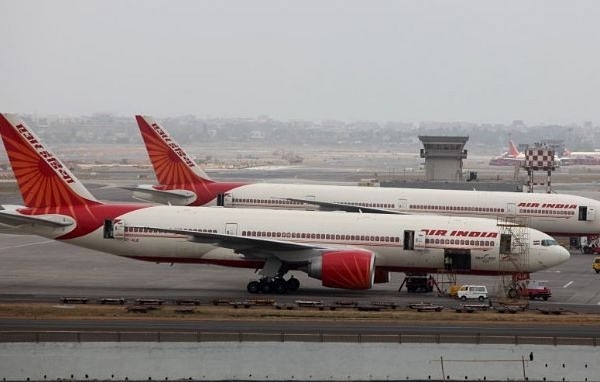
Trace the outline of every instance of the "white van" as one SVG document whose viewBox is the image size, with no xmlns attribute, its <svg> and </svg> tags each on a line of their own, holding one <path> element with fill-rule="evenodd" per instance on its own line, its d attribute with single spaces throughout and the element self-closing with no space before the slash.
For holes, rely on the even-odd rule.
<svg viewBox="0 0 600 382">
<path fill-rule="evenodd" d="M 457 292 L 457 297 L 463 301 L 465 301 L 468 299 L 478 299 L 479 301 L 483 301 L 488 298 L 488 294 L 486 286 L 480 285 L 462 285 Z"/>
</svg>

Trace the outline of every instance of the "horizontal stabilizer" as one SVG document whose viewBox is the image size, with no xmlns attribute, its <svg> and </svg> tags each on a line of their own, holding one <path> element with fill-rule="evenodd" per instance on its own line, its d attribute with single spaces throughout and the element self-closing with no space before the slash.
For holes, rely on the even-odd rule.
<svg viewBox="0 0 600 382">
<path fill-rule="evenodd" d="M 74 225 L 76 221 L 72 218 L 64 215 L 53 214 L 39 215 L 24 215 L 13 209 L 2 209 L 0 212 L 0 224 L 2 224 L 13 227 L 25 224 L 35 224 L 52 228 L 66 227 Z"/>
<path fill-rule="evenodd" d="M 162 190 L 154 188 L 150 185 L 140 185 L 138 186 L 126 186 L 121 188 L 135 192 L 134 193 L 134 198 L 148 202 L 150 202 L 183 206 L 188 205 L 195 201 L 197 197 L 195 192 L 182 189 Z"/>
</svg>

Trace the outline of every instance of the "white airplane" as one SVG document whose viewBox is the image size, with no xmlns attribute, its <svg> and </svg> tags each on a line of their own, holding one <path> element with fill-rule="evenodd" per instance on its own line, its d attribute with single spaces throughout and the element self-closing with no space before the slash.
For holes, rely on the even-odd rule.
<svg viewBox="0 0 600 382">
<path fill-rule="evenodd" d="M 600 151 L 583 152 L 579 151 L 572 151 L 566 150 L 560 160 L 561 165 L 600 165 Z"/>
<path fill-rule="evenodd" d="M 205 263 L 234 267 L 261 268 L 262 280 L 248 283 L 247 290 L 252 293 L 273 291 L 279 293 L 296 290 L 299 286 L 297 278 L 283 279 L 289 270 L 300 270 L 321 281 L 323 286 L 350 289 L 369 289 L 376 282 L 386 282 L 390 272 L 401 271 L 435 272 L 445 267 L 451 259 L 455 272 L 488 275 L 534 272 L 560 264 L 569 258 L 569 252 L 548 235 L 525 227 L 522 235 L 511 234 L 512 227 L 500 227 L 495 220 L 465 217 L 356 214 L 342 212 L 288 211 L 104 203 L 95 199 L 69 170 L 18 117 L 8 114 L 0 114 L 0 133 L 26 206 L 0 206 L 0 223 L 21 231 L 100 251 L 139 260 L 172 263 Z"/>
<path fill-rule="evenodd" d="M 134 197 L 142 200 L 174 205 L 270 208 L 340 210 L 351 212 L 362 212 L 404 214 L 426 214 L 489 217 L 494 219 L 516 218 L 533 228 L 554 236 L 593 236 L 600 233 L 600 217 L 596 215 L 600 207 L 600 201 L 573 195 L 505 192 L 371 187 L 301 184 L 291 184 L 218 182 L 211 179 L 205 173 L 158 123 L 151 118 L 137 115 L 136 118 L 158 181 L 160 185 L 140 185 L 128 188 L 134 191 Z"/>
</svg>

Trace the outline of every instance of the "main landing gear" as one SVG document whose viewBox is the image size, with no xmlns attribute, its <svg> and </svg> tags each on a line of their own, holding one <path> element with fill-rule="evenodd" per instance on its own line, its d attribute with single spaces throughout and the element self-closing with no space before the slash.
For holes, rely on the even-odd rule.
<svg viewBox="0 0 600 382">
<path fill-rule="evenodd" d="M 261 293 L 267 294 L 272 293 L 279 294 L 283 294 L 287 292 L 294 292 L 299 289 L 300 283 L 297 279 L 292 276 L 287 281 L 282 277 L 275 277 L 273 278 L 265 277 L 257 281 L 252 281 L 248 283 L 247 287 L 247 291 L 252 294 Z"/>
</svg>

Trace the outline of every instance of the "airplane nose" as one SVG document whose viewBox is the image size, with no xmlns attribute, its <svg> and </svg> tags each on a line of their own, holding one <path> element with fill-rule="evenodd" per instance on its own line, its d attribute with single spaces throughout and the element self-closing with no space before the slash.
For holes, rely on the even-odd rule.
<svg viewBox="0 0 600 382">
<path fill-rule="evenodd" d="M 568 250 L 562 246 L 560 245 L 554 245 L 552 251 L 551 257 L 549 260 L 550 266 L 555 266 L 561 264 L 565 262 L 570 259 L 570 254 Z"/>
</svg>

